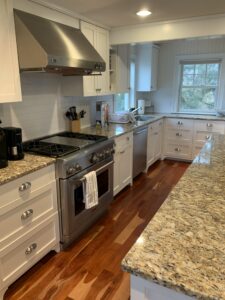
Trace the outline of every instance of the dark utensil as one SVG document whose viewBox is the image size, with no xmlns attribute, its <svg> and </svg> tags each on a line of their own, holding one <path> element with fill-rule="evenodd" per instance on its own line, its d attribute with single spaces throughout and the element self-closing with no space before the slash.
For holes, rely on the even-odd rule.
<svg viewBox="0 0 225 300">
<path fill-rule="evenodd" d="M 72 116 L 72 120 L 77 120 L 77 117 L 76 108 L 77 107 L 73 106 L 69 108 L 69 112 L 70 111 Z"/>
<path fill-rule="evenodd" d="M 73 119 L 72 115 L 70 111 L 68 111 L 65 113 L 66 117 L 70 120 L 74 120 Z"/>
<path fill-rule="evenodd" d="M 86 113 L 86 111 L 82 110 L 81 110 L 79 114 L 80 118 L 84 118 L 84 116 Z"/>
</svg>

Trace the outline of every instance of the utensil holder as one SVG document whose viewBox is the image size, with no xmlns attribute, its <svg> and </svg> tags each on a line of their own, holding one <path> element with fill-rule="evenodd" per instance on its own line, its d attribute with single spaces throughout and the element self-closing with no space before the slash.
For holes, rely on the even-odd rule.
<svg viewBox="0 0 225 300">
<path fill-rule="evenodd" d="M 72 121 L 71 122 L 71 131 L 74 132 L 79 132 L 80 130 L 80 120 L 74 120 Z"/>
</svg>

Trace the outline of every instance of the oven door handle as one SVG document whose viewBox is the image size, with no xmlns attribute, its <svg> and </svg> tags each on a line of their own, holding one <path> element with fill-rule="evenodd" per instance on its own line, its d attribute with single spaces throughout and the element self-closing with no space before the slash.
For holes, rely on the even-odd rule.
<svg viewBox="0 0 225 300">
<path fill-rule="evenodd" d="M 115 162 L 111 161 L 110 162 L 104 165 L 95 171 L 97 173 L 106 168 L 110 166 Z M 81 177 L 83 178 L 79 179 L 81 182 L 85 182 L 85 177 Z"/>
</svg>

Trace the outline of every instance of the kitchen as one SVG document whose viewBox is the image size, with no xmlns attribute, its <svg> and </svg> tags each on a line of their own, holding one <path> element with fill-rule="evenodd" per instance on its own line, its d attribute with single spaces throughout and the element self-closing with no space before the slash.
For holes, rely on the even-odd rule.
<svg viewBox="0 0 225 300">
<path fill-rule="evenodd" d="M 142 23 L 137 26 L 113 28 L 110 32 L 110 44 L 122 46 L 111 50 L 115 51 L 125 51 L 122 44 L 132 44 L 140 42 L 154 42 L 147 51 L 154 47 L 158 48 L 159 61 L 158 65 L 157 88 L 150 91 L 140 89 L 135 96 L 131 106 L 137 107 L 136 99 L 145 99 L 146 112 L 152 113 L 151 109 L 160 114 L 146 122 L 138 121 L 137 124 L 148 127 L 147 135 L 148 161 L 147 167 L 154 168 L 154 162 L 161 158 L 168 157 L 179 160 L 191 161 L 202 148 L 206 140 L 211 138 L 211 134 L 224 133 L 224 118 L 220 116 L 192 115 L 170 115 L 176 111 L 177 105 L 174 100 L 178 89 L 173 78 L 178 78 L 176 64 L 179 64 L 178 57 L 183 61 L 187 62 L 187 56 L 193 60 L 202 56 L 209 63 L 220 63 L 220 85 L 217 91 L 219 95 L 217 105 L 218 110 L 223 111 L 224 107 L 223 99 L 224 89 L 224 60 L 223 55 L 225 48 L 223 33 L 223 15 L 215 15 L 224 12 L 218 8 L 210 9 L 215 16 L 187 19 L 164 23 Z M 121 61 L 116 61 L 117 69 L 113 69 L 102 77 L 92 76 L 88 78 L 77 77 L 75 81 L 73 77 L 62 77 L 58 74 L 22 72 L 19 77 L 15 38 L 7 52 L 3 46 L 4 58 L 2 62 L 2 68 L 6 70 L 2 79 L 1 92 L 0 118 L 3 122 L 2 126 L 22 127 L 23 141 L 37 138 L 70 130 L 70 124 L 64 115 L 69 107 L 76 106 L 78 112 L 83 110 L 87 112 L 81 120 L 81 133 L 94 134 L 104 133 L 110 137 L 115 136 L 114 173 L 114 194 L 121 199 L 120 193 L 128 185 L 132 185 L 133 141 L 133 130 L 132 125 L 112 125 L 103 129 L 90 126 L 95 124 L 95 117 L 96 101 L 103 101 L 108 103 L 111 114 L 117 102 L 117 98 L 111 95 L 115 93 L 109 92 L 109 78 L 111 77 L 116 92 L 127 92 L 129 87 L 128 76 L 129 66 L 123 69 L 118 67 L 122 65 Z M 54 5 L 47 4 L 40 1 L 14 1 L 13 5 L 17 9 L 22 10 L 78 28 L 79 24 L 78 19 L 82 18 L 81 27 L 90 37 L 94 30 L 96 37 L 97 31 L 103 42 L 107 40 L 106 32 L 99 29 L 101 22 L 94 22 L 94 26 L 89 26 L 88 19 L 79 16 L 65 9 L 60 11 L 56 0 Z M 15 267 L 11 254 L 26 241 L 25 237 L 14 244 L 16 233 L 6 238 L 8 232 L 4 232 L 5 236 L 2 241 L 1 254 L 2 259 L 1 264 L 4 275 L 0 286 L 4 294 L 6 287 L 25 272 L 12 272 Z M 49 189 L 56 185 L 52 160 L 45 158 L 44 163 L 48 170 L 48 176 L 40 167 L 41 162 L 33 162 L 37 175 L 32 174 L 31 170 L 24 170 L 37 184 L 35 192 L 38 196 L 38 185 L 46 188 L 43 195 L 51 194 L 50 198 L 54 199 L 56 192 L 55 188 Z M 49 221 L 48 234 L 53 234 L 52 243 L 49 248 L 59 251 L 58 239 L 56 231 L 57 225 L 56 203 L 52 200 L 51 207 L 45 208 L 48 212 L 45 216 Z M 9 195 L 5 190 L 7 198 L 2 199 L 5 211 L 15 208 L 17 204 L 12 202 L 7 208 L 7 199 L 16 195 Z M 9 12 L 10 1 L 2 1 L 2 12 Z M 14 175 L 13 181 L 11 176 L 10 182 L 4 182 L 1 187 L 3 191 L 7 184 L 15 184 L 15 180 L 21 180 Z M 144 55 L 140 46 L 139 64 L 135 70 L 138 75 L 141 59 Z M 34 258 L 29 266 L 21 266 L 23 270 L 30 268 L 35 262 Z M 105 61 L 109 69 L 109 47 Z M 3 14 L 1 19 L 8 23 L 7 14 Z M 26 165 L 20 161 L 15 162 L 25 169 Z M 5 39 L 10 40 L 6 35 L 5 30 L 2 34 Z M 42 256 L 46 250 L 37 257 L 37 262 Z M 172 138 L 172 134 L 180 134 L 176 138 Z M 102 150 L 105 154 L 111 146 Z M 45 220 L 44 215 L 36 223 Z M 38 234 L 39 230 L 44 230 L 39 227 L 34 233 Z M 187 18 L 194 16 L 190 14 L 182 17 Z M 0 169 L 2 175 L 7 169 Z M 10 23 L 14 16 L 10 13 Z M 152 149 L 151 144 L 159 146 Z M 22 87 L 22 98 L 19 92 Z M 155 137 L 154 143 L 149 142 Z M 152 29 L 155 34 L 150 34 Z M 24 232 L 21 228 L 20 235 Z M 134 179 L 134 187 L 137 185 Z M 210 14 L 205 11 L 205 15 Z"/>
</svg>

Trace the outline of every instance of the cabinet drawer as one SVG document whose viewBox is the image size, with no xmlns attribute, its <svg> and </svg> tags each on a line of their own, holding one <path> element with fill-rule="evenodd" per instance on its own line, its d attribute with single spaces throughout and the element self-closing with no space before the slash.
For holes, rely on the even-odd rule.
<svg viewBox="0 0 225 300">
<path fill-rule="evenodd" d="M 11 245 L 0 253 L 0 264 L 1 268 L 2 284 L 6 286 L 11 283 L 16 279 L 24 272 L 28 269 L 42 257 L 52 249 L 57 246 L 59 238 L 58 237 L 58 217 L 57 215 L 44 222 L 35 232 L 31 232 L 26 238 L 16 242 L 11 247 Z"/>
<path fill-rule="evenodd" d="M 148 126 L 148 133 L 151 134 L 155 132 L 157 132 L 162 128 L 163 124 L 163 120 L 160 120 L 156 121 L 152 123 L 151 122 Z"/>
<path fill-rule="evenodd" d="M 56 183 L 54 182 L 47 185 L 41 189 L 40 194 L 33 198 L 27 201 L 18 207 L 8 211 L 4 212 L 0 211 L 0 249 L 12 241 L 20 235 L 39 223 L 43 220 L 57 211 Z"/>
<path fill-rule="evenodd" d="M 167 141 L 166 146 L 165 156 L 169 157 L 173 157 L 182 158 L 190 160 L 192 157 L 192 145 L 191 143 L 187 143 L 181 142 L 183 143 L 178 143 L 175 141 Z"/>
<path fill-rule="evenodd" d="M 132 133 L 125 134 L 121 136 L 115 138 L 115 143 L 116 151 L 128 146 L 132 146 L 133 144 L 133 133 L 131 132 Z"/>
<path fill-rule="evenodd" d="M 195 121 L 195 132 L 202 132 L 200 131 L 219 133 L 224 134 L 224 122 L 222 121 L 209 121 L 203 120 L 205 121 Z"/>
<path fill-rule="evenodd" d="M 25 202 L 41 193 L 41 188 L 54 181 L 55 181 L 55 169 L 54 165 L 52 165 L 47 167 L 26 175 L 10 182 L 0 186 L 0 191 L 1 195 L 0 202 L 0 213 L 3 213 L 9 210 L 17 207 Z"/>
<path fill-rule="evenodd" d="M 180 129 L 187 129 L 192 130 L 193 128 L 193 120 L 187 119 L 170 118 L 167 118 L 166 121 L 166 126 L 167 128 Z"/>
<path fill-rule="evenodd" d="M 180 141 L 185 140 L 190 140 L 191 142 L 192 138 L 192 130 L 178 129 L 167 128 L 166 133 L 166 138 L 172 140 Z"/>
<path fill-rule="evenodd" d="M 197 142 L 200 142 L 204 143 L 211 139 L 213 135 L 216 135 L 220 133 L 215 133 L 204 131 L 196 131 L 194 136 L 194 140 Z"/>
</svg>

